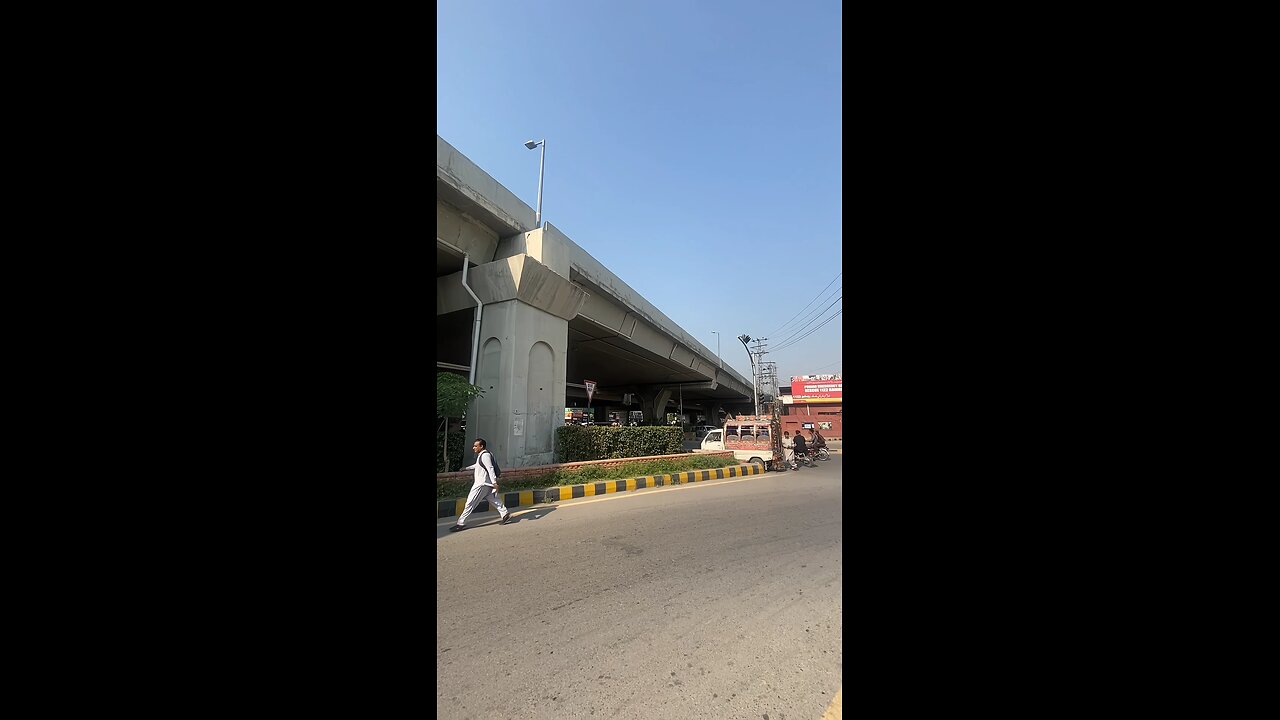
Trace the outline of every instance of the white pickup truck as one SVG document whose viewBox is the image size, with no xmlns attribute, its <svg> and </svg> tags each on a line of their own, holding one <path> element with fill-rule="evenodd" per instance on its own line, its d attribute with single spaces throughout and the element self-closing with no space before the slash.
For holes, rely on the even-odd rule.
<svg viewBox="0 0 1280 720">
<path fill-rule="evenodd" d="M 777 430 L 777 423 L 767 416 L 744 416 L 727 422 L 724 428 L 710 430 L 702 440 L 699 450 L 705 452 L 731 450 L 738 461 L 761 464 L 768 470 L 775 470 L 775 452 L 780 452 L 780 440 L 775 449 L 775 440 L 772 436 Z M 781 454 L 776 457 L 778 467 L 782 464 Z"/>
</svg>

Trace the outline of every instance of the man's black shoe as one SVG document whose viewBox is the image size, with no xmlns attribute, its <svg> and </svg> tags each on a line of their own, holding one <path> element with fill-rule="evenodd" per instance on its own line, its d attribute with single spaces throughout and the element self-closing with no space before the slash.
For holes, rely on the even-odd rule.
<svg viewBox="0 0 1280 720">
<path fill-rule="evenodd" d="M 460 531 L 464 529 L 464 526 L 457 525 L 453 525 L 455 526 L 450 527 L 449 531 L 452 532 Z"/>
</svg>

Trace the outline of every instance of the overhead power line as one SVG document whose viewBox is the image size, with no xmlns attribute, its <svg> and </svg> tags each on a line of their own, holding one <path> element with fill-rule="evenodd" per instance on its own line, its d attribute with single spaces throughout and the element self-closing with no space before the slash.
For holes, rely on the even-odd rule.
<svg viewBox="0 0 1280 720">
<path fill-rule="evenodd" d="M 776 352 L 795 345 L 828 323 L 844 311 L 841 309 L 820 324 L 794 340 L 785 346 L 779 346 L 774 348 L 774 352 Z"/>
<path fill-rule="evenodd" d="M 842 299 L 842 294 L 820 311 L 814 314 L 812 318 L 802 326 L 793 331 L 791 335 L 779 341 L 779 348 L 775 348 L 775 350 L 779 349 L 789 341 L 804 331 L 807 326 L 811 324 Z"/>
<path fill-rule="evenodd" d="M 823 314 L 824 310 L 817 309 L 821 306 L 825 304 L 841 292 L 841 287 L 837 285 L 826 298 L 820 295 L 820 299 L 811 311 L 802 311 L 798 319 L 793 319 L 789 324 L 790 328 L 781 332 L 774 335 L 789 333 L 794 336 L 799 330 L 799 328 L 808 324 Z"/>
<path fill-rule="evenodd" d="M 794 316 L 777 329 L 767 334 L 771 336 L 776 335 L 785 328 L 797 317 L 798 317 L 819 298 L 825 293 L 827 289 L 841 277 L 842 271 L 819 292 L 817 296 L 808 303 Z"/>
</svg>

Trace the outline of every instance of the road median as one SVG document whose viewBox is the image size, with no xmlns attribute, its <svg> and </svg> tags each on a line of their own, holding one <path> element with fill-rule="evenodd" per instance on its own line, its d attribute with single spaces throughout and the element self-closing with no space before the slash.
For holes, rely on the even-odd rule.
<svg viewBox="0 0 1280 720">
<path fill-rule="evenodd" d="M 763 466 L 754 464 L 744 464 L 727 467 L 634 477 L 625 479 L 590 481 L 578 484 L 502 493 L 502 503 L 509 508 L 526 507 L 536 504 L 631 491 L 655 487 L 679 485 L 709 480 L 762 474 L 766 471 Z M 437 500 L 437 519 L 461 515 L 467 500 L 463 498 Z M 486 512 L 490 510 L 489 502 L 480 502 L 475 512 Z"/>
</svg>

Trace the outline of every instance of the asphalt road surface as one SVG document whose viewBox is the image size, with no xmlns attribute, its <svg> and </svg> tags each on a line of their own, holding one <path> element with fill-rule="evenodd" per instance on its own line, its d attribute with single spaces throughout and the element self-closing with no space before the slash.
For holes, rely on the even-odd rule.
<svg viewBox="0 0 1280 720">
<path fill-rule="evenodd" d="M 635 491 L 515 509 L 516 522 L 501 526 L 495 513 L 473 514 L 463 532 L 449 533 L 454 517 L 437 521 L 437 715 L 442 720 L 458 718 L 717 718 L 818 719 L 831 708 L 842 687 L 842 520 L 841 455 L 814 468 Z"/>
</svg>

